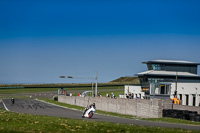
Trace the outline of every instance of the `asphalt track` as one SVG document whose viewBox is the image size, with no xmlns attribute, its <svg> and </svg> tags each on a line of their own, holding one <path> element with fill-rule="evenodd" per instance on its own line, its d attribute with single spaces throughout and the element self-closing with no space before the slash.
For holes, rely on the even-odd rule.
<svg viewBox="0 0 200 133">
<path fill-rule="evenodd" d="M 185 125 L 179 124 L 164 123 L 158 122 L 145 121 L 141 120 L 137 120 L 122 118 L 110 116 L 96 114 L 91 118 L 93 119 L 83 118 L 81 117 L 82 113 L 82 111 L 74 110 L 66 108 L 51 104 L 36 100 L 32 99 L 16 99 L 14 104 L 12 104 L 10 99 L 3 99 L 2 102 L 3 105 L 0 105 L 0 106 L 4 106 L 7 110 L 20 113 L 26 113 L 31 114 L 44 115 L 51 116 L 68 118 L 77 119 L 87 120 L 94 121 L 102 121 L 118 123 L 127 124 L 139 125 L 146 126 L 162 127 L 173 128 L 178 128 L 187 129 L 200 130 L 200 126 Z"/>
</svg>

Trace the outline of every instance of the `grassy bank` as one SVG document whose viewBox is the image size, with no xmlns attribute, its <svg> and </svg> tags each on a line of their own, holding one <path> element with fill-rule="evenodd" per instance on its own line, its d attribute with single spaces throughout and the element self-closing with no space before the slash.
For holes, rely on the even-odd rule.
<svg viewBox="0 0 200 133">
<path fill-rule="evenodd" d="M 4 133 L 5 132 L 17 132 L 21 133 L 25 132 L 29 132 L 33 133 L 37 132 L 43 133 L 50 132 L 54 133 L 55 132 L 59 133 L 66 132 L 85 132 L 83 133 L 90 132 L 102 132 L 109 133 L 107 132 L 114 133 L 119 133 L 123 132 L 127 133 L 136 132 L 141 132 L 143 133 L 150 132 L 154 133 L 159 132 L 167 132 L 172 133 L 177 132 L 175 133 L 192 132 L 197 133 L 198 131 L 179 129 L 166 128 L 154 127 L 139 126 L 123 124 L 118 124 L 106 122 L 99 122 L 83 120 L 78 120 L 62 118 L 35 115 L 23 114 L 16 113 L 12 112 L 8 112 L 2 109 L 0 109 L 0 132 Z"/>
</svg>

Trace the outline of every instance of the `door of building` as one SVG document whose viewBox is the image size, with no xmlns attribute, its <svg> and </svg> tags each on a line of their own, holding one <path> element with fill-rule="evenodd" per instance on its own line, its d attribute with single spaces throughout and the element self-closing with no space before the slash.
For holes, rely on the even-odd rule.
<svg viewBox="0 0 200 133">
<path fill-rule="evenodd" d="M 159 85 L 161 86 L 161 90 L 160 94 L 165 94 L 165 85 Z"/>
</svg>

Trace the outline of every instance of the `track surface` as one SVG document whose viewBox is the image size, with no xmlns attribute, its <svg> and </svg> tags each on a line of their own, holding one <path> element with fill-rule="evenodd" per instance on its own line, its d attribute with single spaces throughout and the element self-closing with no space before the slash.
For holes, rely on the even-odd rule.
<svg viewBox="0 0 200 133">
<path fill-rule="evenodd" d="M 193 126 L 177 124 L 164 123 L 156 122 L 145 121 L 139 120 L 135 120 L 123 118 L 95 114 L 92 118 L 92 119 L 85 118 L 81 118 L 82 112 L 83 111 L 72 110 L 67 108 L 61 107 L 47 103 L 40 101 L 32 99 L 17 99 L 15 100 L 15 104 L 12 104 L 10 99 L 3 99 L 4 108 L 6 108 L 10 111 L 21 113 L 35 114 L 40 115 L 44 115 L 60 117 L 78 119 L 85 119 L 93 121 L 102 121 L 118 123 L 131 124 L 135 125 L 152 126 L 159 127 L 178 128 L 189 129 L 200 130 L 200 126 Z"/>
</svg>

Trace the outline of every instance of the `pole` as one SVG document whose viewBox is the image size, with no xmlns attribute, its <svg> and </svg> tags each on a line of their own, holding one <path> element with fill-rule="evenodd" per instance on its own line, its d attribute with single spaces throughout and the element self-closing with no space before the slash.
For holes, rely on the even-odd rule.
<svg viewBox="0 0 200 133">
<path fill-rule="evenodd" d="M 127 95 L 129 95 L 129 84 L 128 86 L 128 90 Z"/>
<path fill-rule="evenodd" d="M 176 82 L 175 87 L 175 91 L 174 98 L 176 96 L 177 98 L 177 82 L 178 76 L 177 78 L 178 72 L 176 72 Z"/>
<path fill-rule="evenodd" d="M 95 96 L 97 96 L 97 88 L 98 76 L 98 72 L 96 72 L 96 76 L 95 80 L 96 80 L 95 92 Z"/>
<path fill-rule="evenodd" d="M 93 82 L 92 84 L 92 97 L 94 92 L 93 89 Z"/>
</svg>

